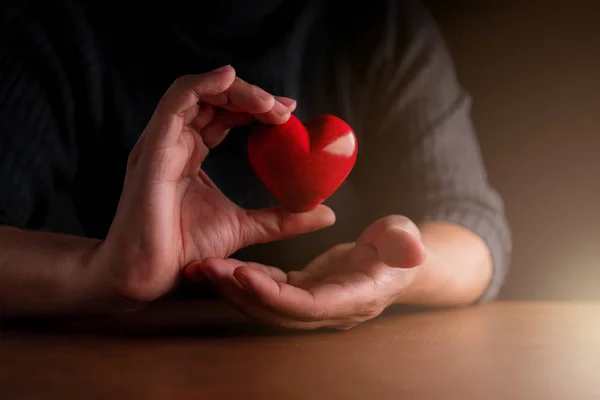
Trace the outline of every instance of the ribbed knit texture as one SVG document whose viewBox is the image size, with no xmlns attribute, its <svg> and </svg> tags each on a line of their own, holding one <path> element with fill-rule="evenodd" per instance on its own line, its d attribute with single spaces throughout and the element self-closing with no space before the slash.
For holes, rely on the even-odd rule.
<svg viewBox="0 0 600 400">
<path fill-rule="evenodd" d="M 471 98 L 457 83 L 451 60 L 436 24 L 418 3 L 375 0 L 362 7 L 339 1 L 288 2 L 270 12 L 268 22 L 234 31 L 221 42 L 210 39 L 216 28 L 202 30 L 202 6 L 193 11 L 198 18 L 177 18 L 177 14 L 156 12 L 141 16 L 139 10 L 113 12 L 109 5 L 83 7 L 71 1 L 37 2 L 35 8 L 19 1 L 3 10 L 0 25 L 0 223 L 31 229 L 41 229 L 50 216 L 54 199 L 61 193 L 69 196 L 86 235 L 100 238 L 106 235 L 118 203 L 128 154 L 140 135 L 161 95 L 178 75 L 203 72 L 230 62 L 241 77 L 276 94 L 299 99 L 297 115 L 304 120 L 329 112 L 347 120 L 359 137 L 359 158 L 355 169 L 341 189 L 327 202 L 339 216 L 335 227 L 303 237 L 246 249 L 238 255 L 290 269 L 297 268 L 336 242 L 351 240 L 376 217 L 394 213 L 406 215 L 418 223 L 431 220 L 452 221 L 473 230 L 487 242 L 494 262 L 493 279 L 481 302 L 496 298 L 510 263 L 511 241 L 500 197 L 489 184 L 470 117 Z M 244 207 L 263 207 L 275 203 L 249 168 L 246 153 L 247 128 L 234 129 L 221 146 L 211 152 L 203 167 L 232 200 Z"/>
</svg>

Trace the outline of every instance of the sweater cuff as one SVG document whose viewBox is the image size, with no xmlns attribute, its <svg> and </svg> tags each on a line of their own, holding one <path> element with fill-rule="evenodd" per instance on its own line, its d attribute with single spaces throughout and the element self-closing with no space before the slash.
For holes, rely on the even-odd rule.
<svg viewBox="0 0 600 400">
<path fill-rule="evenodd" d="M 488 212 L 481 214 L 475 213 L 471 210 L 441 209 L 433 213 L 427 215 L 423 220 L 424 222 L 443 221 L 452 222 L 462 226 L 470 230 L 483 239 L 486 243 L 490 252 L 492 261 L 492 276 L 489 284 L 485 291 L 476 302 L 476 304 L 482 304 L 492 301 L 496 299 L 505 280 L 509 268 L 512 243 L 507 222 L 503 217 L 497 214 Z"/>
</svg>

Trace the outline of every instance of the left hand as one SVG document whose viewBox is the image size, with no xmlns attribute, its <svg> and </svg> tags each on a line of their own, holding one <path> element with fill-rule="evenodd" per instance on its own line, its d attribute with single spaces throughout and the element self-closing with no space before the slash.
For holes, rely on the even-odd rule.
<svg viewBox="0 0 600 400">
<path fill-rule="evenodd" d="M 189 264 L 185 271 L 186 277 L 198 281 L 209 280 L 223 299 L 248 316 L 269 324 L 291 329 L 314 329 L 324 327 L 340 329 L 349 329 L 360 323 L 378 316 L 385 308 L 394 303 L 413 280 L 419 268 L 414 269 L 425 261 L 425 249 L 422 243 L 418 227 L 410 220 L 401 216 L 387 216 L 373 223 L 364 231 L 356 242 L 340 244 L 319 256 L 302 270 L 286 273 L 275 267 L 229 259 L 209 258 L 198 264 Z"/>
</svg>

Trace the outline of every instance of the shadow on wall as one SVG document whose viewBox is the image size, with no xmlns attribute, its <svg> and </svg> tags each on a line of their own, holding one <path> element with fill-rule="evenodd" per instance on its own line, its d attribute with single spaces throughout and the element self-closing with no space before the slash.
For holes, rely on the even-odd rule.
<svg viewBox="0 0 600 400">
<path fill-rule="evenodd" d="M 514 241 L 514 256 L 510 275 L 501 295 L 502 299 L 600 299 L 600 139 L 600 2 L 582 1 L 472 1 L 426 1 L 442 28 L 455 61 L 460 81 L 474 97 L 473 119 L 479 135 L 491 182 L 504 198 Z"/>
</svg>

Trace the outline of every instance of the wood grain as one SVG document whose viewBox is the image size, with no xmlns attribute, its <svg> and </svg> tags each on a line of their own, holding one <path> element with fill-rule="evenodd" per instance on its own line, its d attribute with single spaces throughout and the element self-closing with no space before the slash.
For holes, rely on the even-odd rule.
<svg viewBox="0 0 600 400">
<path fill-rule="evenodd" d="M 441 311 L 422 311 L 392 310 L 376 320 L 346 332 L 280 332 L 251 323 L 218 302 L 189 300 L 159 304 L 143 312 L 120 318 L 37 322 L 5 323 L 0 340 L 0 399 L 53 399 L 76 398 L 99 399 L 481 399 L 577 399 L 600 398 L 600 303 L 535 303 L 501 302 L 476 308 Z"/>
</svg>

